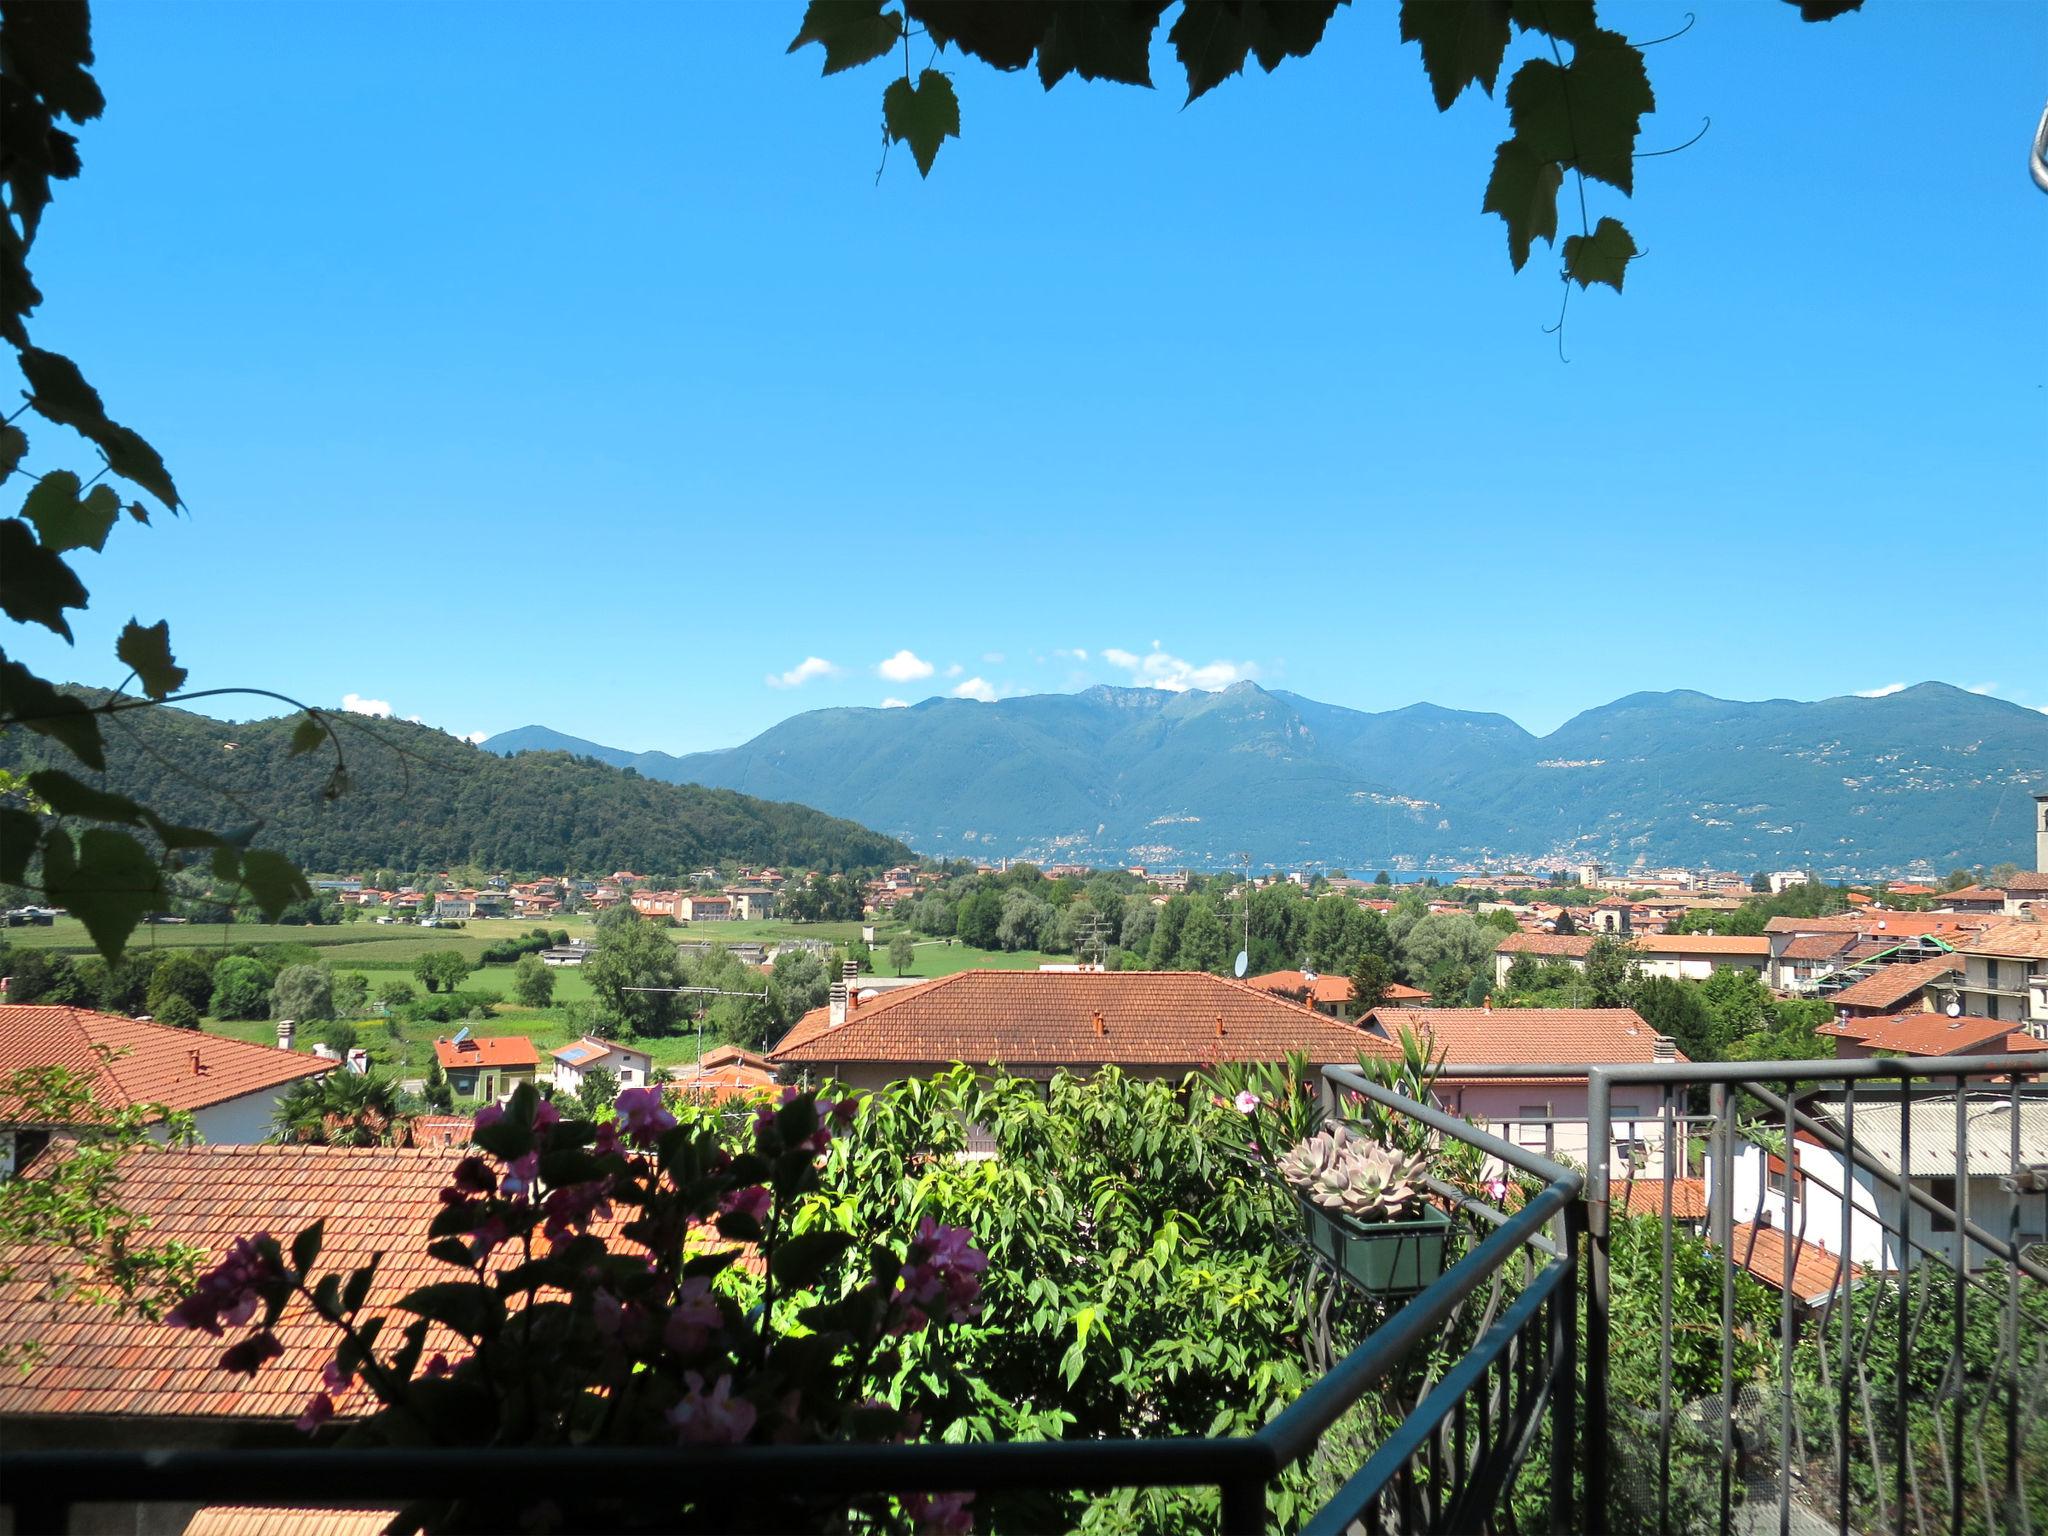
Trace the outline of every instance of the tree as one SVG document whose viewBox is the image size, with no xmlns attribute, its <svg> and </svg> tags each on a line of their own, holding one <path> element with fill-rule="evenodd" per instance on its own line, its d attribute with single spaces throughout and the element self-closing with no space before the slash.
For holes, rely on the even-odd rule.
<svg viewBox="0 0 2048 1536">
<path fill-rule="evenodd" d="M 333 987 L 334 1003 L 338 1014 L 345 1017 L 358 1017 L 367 1011 L 369 996 L 369 984 L 367 978 L 358 972 L 345 972 L 334 976 Z"/>
<path fill-rule="evenodd" d="M 1374 878 L 1375 885 L 1385 888 L 1390 887 L 1392 883 L 1388 871 L 1381 869 L 1376 874 Z"/>
<path fill-rule="evenodd" d="M 289 1019 L 304 1023 L 309 1021 L 328 1020 L 335 1018 L 331 973 L 322 965 L 293 965 L 283 968 L 273 985 L 270 1002 L 271 1016 L 280 1020 Z"/>
<path fill-rule="evenodd" d="M 1632 1005 L 1656 1034 L 1672 1039 L 1691 1061 L 1710 1061 L 1719 1059 L 1707 1010 L 1700 997 L 1697 984 L 1666 977 L 1643 977 L 1634 988 Z"/>
<path fill-rule="evenodd" d="M 520 958 L 513 967 L 513 989 L 515 997 L 522 1006 L 538 1009 L 546 1008 L 552 1005 L 556 979 L 555 972 L 536 955 L 528 954 Z"/>
<path fill-rule="evenodd" d="M 320 1042 L 342 1057 L 358 1047 L 359 1034 L 354 1024 L 343 1020 L 329 1020 L 320 1024 L 314 1032 Z"/>
<path fill-rule="evenodd" d="M 201 1024 L 201 1014 L 183 995 L 174 994 L 166 998 L 160 1010 L 152 1015 L 155 1022 L 171 1027 L 197 1031 Z"/>
<path fill-rule="evenodd" d="M 1500 935 L 1465 913 L 1425 913 L 1411 925 L 1399 948 L 1411 979 L 1437 976 L 1448 966 L 1464 973 L 1456 983 L 1456 992 L 1462 993 L 1469 975 L 1482 968 L 1489 968 Z"/>
<path fill-rule="evenodd" d="M 1382 957 L 1368 949 L 1361 949 L 1354 960 L 1350 973 L 1352 992 L 1350 1006 L 1353 1017 L 1362 1018 L 1383 1004 L 1387 990 L 1393 983 L 1392 969 Z"/>
<path fill-rule="evenodd" d="M 1633 946 L 1614 936 L 1603 934 L 1595 937 L 1586 957 L 1582 975 L 1591 997 L 1591 1006 L 1598 1008 L 1620 1008 L 1629 1007 L 1641 974 Z"/>
<path fill-rule="evenodd" d="M 126 953 L 120 960 L 110 963 L 95 954 L 77 963 L 77 974 L 80 984 L 91 997 L 94 1005 L 104 1011 L 132 1016 L 148 1011 L 147 997 L 149 985 L 163 953 L 146 951 Z"/>
<path fill-rule="evenodd" d="M 1049 902 L 1027 890 L 1013 888 L 1002 895 L 996 940 L 1005 951 L 1044 949 L 1058 918 Z"/>
<path fill-rule="evenodd" d="M 1568 908 L 1560 908 L 1553 925 L 1553 932 L 1560 936 L 1576 936 L 1579 930 L 1577 923 Z"/>
<path fill-rule="evenodd" d="M 38 1003 L 56 1006 L 83 1006 L 91 1000 L 72 961 L 66 956 L 31 947 L 9 946 L 4 951 L 7 972 L 10 977 L 9 1002 Z"/>
<path fill-rule="evenodd" d="M 397 1090 L 387 1077 L 355 1073 L 344 1068 L 297 1080 L 280 1099 L 273 1123 L 273 1140 L 292 1143 L 362 1147 L 394 1144 L 399 1134 Z"/>
<path fill-rule="evenodd" d="M 677 987 L 685 984 L 683 969 L 675 945 L 650 925 L 631 919 L 600 926 L 597 943 L 582 969 L 606 1014 L 617 1026 L 643 1036 L 669 1033 L 684 1012 L 680 999 L 673 994 L 632 989 Z"/>
<path fill-rule="evenodd" d="M 1515 954 L 1509 965 L 1504 980 L 1507 991 L 1518 993 L 1534 990 L 1539 983 L 1540 967 L 1534 956 L 1526 952 Z"/>
<path fill-rule="evenodd" d="M 380 984 L 376 990 L 376 1001 L 387 1010 L 399 1007 L 413 1000 L 416 995 L 409 984 L 401 980 L 394 979 Z"/>
<path fill-rule="evenodd" d="M 985 886 L 978 889 L 959 903 L 955 913 L 956 931 L 962 943 L 981 949 L 996 949 L 999 944 L 998 935 L 1003 915 L 1003 897 L 993 889 Z"/>
<path fill-rule="evenodd" d="M 458 949 L 440 949 L 426 952 L 415 959 L 413 973 L 429 993 L 445 990 L 454 992 L 468 976 L 472 968 L 469 961 Z"/>
<path fill-rule="evenodd" d="M 889 958 L 897 976 L 905 976 L 915 961 L 915 945 L 908 931 L 900 931 L 892 936 L 888 948 Z"/>
<path fill-rule="evenodd" d="M 577 1100 L 584 1114 L 595 1117 L 602 1111 L 611 1108 L 619 1092 L 618 1075 L 607 1069 L 600 1067 L 585 1072 L 580 1079 L 576 1092 Z"/>
<path fill-rule="evenodd" d="M 1194 902 L 1182 932 L 1176 968 L 1193 971 L 1220 971 L 1227 960 L 1228 936 L 1214 906 L 1205 899 Z"/>
<path fill-rule="evenodd" d="M 207 967 L 196 957 L 182 950 L 166 956 L 156 967 L 147 988 L 147 1002 L 152 1015 L 158 1014 L 172 997 L 182 998 L 198 1012 L 203 1012 L 211 997 L 212 979 Z"/>
<path fill-rule="evenodd" d="M 437 1058 L 429 1062 L 424 1081 L 424 1096 L 431 1109 L 444 1114 L 453 1108 L 453 1092 L 446 1075 Z"/>
<path fill-rule="evenodd" d="M 211 1013 L 219 1020 L 246 1020 L 265 1018 L 268 1013 L 270 994 L 274 979 L 267 967 L 251 956 L 225 956 L 216 963 L 212 976 Z"/>
</svg>

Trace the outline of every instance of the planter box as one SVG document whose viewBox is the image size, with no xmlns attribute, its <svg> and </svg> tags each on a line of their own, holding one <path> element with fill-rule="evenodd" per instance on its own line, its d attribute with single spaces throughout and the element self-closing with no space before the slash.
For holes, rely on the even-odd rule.
<svg viewBox="0 0 2048 1536">
<path fill-rule="evenodd" d="M 1302 1200 L 1310 1246 L 1343 1278 L 1375 1295 L 1408 1294 L 1423 1289 L 1443 1274 L 1446 1240 L 1452 1222 L 1448 1214 L 1429 1206 L 1416 1218 L 1395 1222 L 1360 1223 Z"/>
</svg>

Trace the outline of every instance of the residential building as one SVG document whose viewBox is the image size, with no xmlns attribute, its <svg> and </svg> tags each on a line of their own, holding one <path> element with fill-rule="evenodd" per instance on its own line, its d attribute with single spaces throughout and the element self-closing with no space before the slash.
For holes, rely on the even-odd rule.
<svg viewBox="0 0 2048 1536">
<path fill-rule="evenodd" d="M 1915 1011 L 1934 1011 L 1956 997 L 1957 980 L 1964 964 L 1958 955 L 1943 953 L 1925 959 L 1892 963 L 1868 962 L 1857 979 L 1829 995 L 1840 1021 Z"/>
<path fill-rule="evenodd" d="M 765 885 L 749 884 L 728 887 L 725 893 L 732 904 L 732 914 L 736 919 L 744 921 L 762 920 L 773 916 L 777 893 Z"/>
<path fill-rule="evenodd" d="M 1061 1069 L 1085 1073 L 1108 1064 L 1145 1077 L 1175 1079 L 1223 1061 L 1273 1061 L 1300 1051 L 1314 1064 L 1351 1063 L 1360 1054 L 1392 1056 L 1394 1046 L 1353 1026 L 1234 980 L 1196 972 L 1008 971 L 971 970 L 886 992 L 866 1002 L 835 981 L 829 1005 L 806 1014 L 767 1057 L 783 1078 L 833 1078 L 864 1089 L 934 1073 L 952 1064 L 999 1065 L 1022 1077 L 1048 1078 Z"/>
<path fill-rule="evenodd" d="M 588 940 L 576 939 L 565 945 L 553 946 L 538 953 L 544 966 L 559 968 L 581 966 L 594 950 L 594 946 Z"/>
<path fill-rule="evenodd" d="M 1589 1078 L 1584 1076 L 1530 1076 L 1460 1073 L 1460 1067 L 1512 1068 L 1518 1066 L 1643 1064 L 1688 1061 L 1670 1039 L 1657 1035 L 1633 1009 L 1501 1009 L 1487 1008 L 1378 1009 L 1366 1017 L 1367 1029 L 1392 1044 L 1407 1030 L 1444 1061 L 1434 1087 L 1435 1096 L 1452 1112 L 1483 1123 L 1504 1138 L 1544 1155 L 1588 1163 Z M 1611 1108 L 1616 1166 L 1661 1173 L 1664 1148 L 1660 1106 L 1655 1090 L 1618 1091 Z"/>
<path fill-rule="evenodd" d="M 671 1070 L 668 1079 L 680 1093 L 718 1103 L 736 1099 L 748 1099 L 775 1091 L 777 1082 L 774 1066 L 765 1056 L 731 1045 L 722 1045 L 704 1053 L 697 1061 Z"/>
<path fill-rule="evenodd" d="M 1506 986 L 1508 971 L 1518 956 L 1530 954 L 1537 962 L 1564 961 L 1580 971 L 1584 969 L 1586 956 L 1591 950 L 1596 935 L 1577 933 L 1572 934 L 1518 933 L 1504 936 L 1496 945 L 1494 961 L 1496 987 Z"/>
<path fill-rule="evenodd" d="M 538 1055 L 530 1038 L 519 1036 L 474 1037 L 465 1028 L 453 1039 L 436 1039 L 435 1046 L 436 1059 L 447 1076 L 452 1092 L 458 1097 L 492 1104 L 508 1097 L 519 1084 L 534 1082 L 538 1069 Z"/>
<path fill-rule="evenodd" d="M 284 1094 L 300 1080 L 334 1070 L 337 1063 L 288 1050 L 73 1007 L 0 1004 L 0 1080 L 24 1068 L 59 1067 L 88 1079 L 94 1102 L 109 1112 L 150 1103 L 191 1114 L 199 1135 L 210 1144 L 232 1145 L 262 1142 L 271 1134 L 276 1110 Z M 21 1102 L 0 1097 L 0 1176 L 42 1144 L 57 1127 L 32 1119 Z"/>
<path fill-rule="evenodd" d="M 438 921 L 467 920 L 477 916 L 475 892 L 441 892 L 435 894 L 432 900 L 432 916 Z"/>
<path fill-rule="evenodd" d="M 1770 963 L 1770 943 L 1767 937 L 1702 934 L 1671 935 L 1656 933 L 1637 933 L 1630 941 L 1641 975 L 1703 981 L 1717 970 L 1738 969 L 1763 977 Z"/>
<path fill-rule="evenodd" d="M 651 1057 L 645 1052 L 621 1043 L 584 1037 L 552 1051 L 552 1083 L 558 1093 L 572 1096 L 578 1093 L 587 1075 L 599 1069 L 611 1073 L 619 1089 L 645 1087 L 650 1080 Z"/>
<path fill-rule="evenodd" d="M 1958 985 L 1965 1011 L 2006 1022 L 2048 1039 L 2048 918 L 2028 916 L 2004 922 L 1958 945 L 1964 960 L 1964 971 Z"/>
<path fill-rule="evenodd" d="M 1767 876 L 1769 894 L 1777 895 L 1796 887 L 1812 883 L 1812 874 L 1804 870 L 1771 871 Z"/>
<path fill-rule="evenodd" d="M 1818 1028 L 1818 1033 L 1835 1038 L 1835 1056 L 1846 1061 L 1887 1055 L 1930 1056 L 2014 1054 L 2048 1051 L 2048 1041 L 2015 1029 L 2009 1022 L 1966 1014 L 1916 1009 L 1897 1013 L 1846 1017 Z"/>
<path fill-rule="evenodd" d="M 1247 978 L 1246 985 L 1314 1007 L 1316 1011 L 1332 1017 L 1342 1017 L 1347 1014 L 1354 990 L 1348 977 L 1337 975 L 1322 975 L 1312 971 L 1282 970 Z"/>
<path fill-rule="evenodd" d="M 682 907 L 686 898 L 676 890 L 662 891 L 634 891 L 629 899 L 633 910 L 640 916 L 664 926 L 684 918 Z"/>
<path fill-rule="evenodd" d="M 681 899 L 679 910 L 683 920 L 690 923 L 731 920 L 735 916 L 733 901 L 727 895 L 712 893 L 685 893 Z"/>
</svg>

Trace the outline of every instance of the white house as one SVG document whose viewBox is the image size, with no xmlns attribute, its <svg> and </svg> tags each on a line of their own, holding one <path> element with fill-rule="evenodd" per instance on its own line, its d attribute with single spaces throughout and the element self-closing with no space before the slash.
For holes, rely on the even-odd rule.
<svg viewBox="0 0 2048 1536">
<path fill-rule="evenodd" d="M 612 1073 L 620 1089 L 645 1087 L 649 1080 L 651 1058 L 647 1053 L 619 1043 L 583 1037 L 553 1051 L 553 1084 L 558 1093 L 575 1095 L 588 1073 L 600 1069 Z"/>
</svg>

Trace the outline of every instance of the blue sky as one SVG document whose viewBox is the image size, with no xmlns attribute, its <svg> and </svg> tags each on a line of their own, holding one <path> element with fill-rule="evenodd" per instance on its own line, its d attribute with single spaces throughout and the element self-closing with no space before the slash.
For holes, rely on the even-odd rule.
<svg viewBox="0 0 2048 1536">
<path fill-rule="evenodd" d="M 1316 57 L 1229 83 L 1186 111 L 1163 50 L 1154 91 L 1006 76 L 956 60 L 964 129 L 924 182 L 901 149 L 876 184 L 883 65 L 821 81 L 817 50 L 785 57 L 801 4 L 734 7 L 99 4 L 95 31 L 110 108 L 43 226 L 37 340 L 81 359 L 113 409 L 165 451 L 192 515 L 121 531 L 90 567 L 80 651 L 8 637 L 40 669 L 106 683 L 120 620 L 166 618 L 196 686 L 256 684 L 325 704 L 368 699 L 462 734 L 538 722 L 620 746 L 679 751 L 734 743 L 799 708 L 1137 681 L 1178 686 L 1246 677 L 1362 709 L 1430 701 L 1505 712 L 1537 731 L 1625 692 L 1685 686 L 1732 697 L 1815 697 L 1938 678 L 2048 707 L 2048 642 L 2038 622 L 2048 520 L 2048 205 L 2023 170 L 2048 50 L 2048 7 L 1891 4 L 1820 27 L 1778 4 L 1711 5 L 1685 38 L 1650 50 L 1658 103 L 1643 149 L 1709 134 L 1684 154 L 1640 162 L 1634 201 L 1591 187 L 1592 213 L 1624 217 L 1645 249 L 1624 295 L 1575 295 L 1561 364 L 1554 257 L 1511 273 L 1500 222 L 1477 211 L 1505 107 L 1472 91 L 1440 118 L 1388 4 L 1341 13 Z M 1683 4 L 1602 8 L 1635 38 L 1677 30 Z"/>
</svg>

